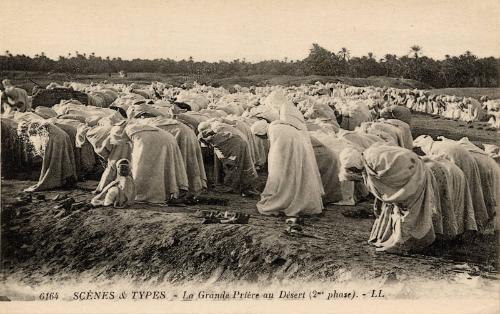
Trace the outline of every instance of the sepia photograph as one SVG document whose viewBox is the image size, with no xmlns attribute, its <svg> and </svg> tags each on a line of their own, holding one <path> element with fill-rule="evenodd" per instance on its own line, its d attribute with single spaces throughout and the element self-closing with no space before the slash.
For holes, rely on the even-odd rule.
<svg viewBox="0 0 500 314">
<path fill-rule="evenodd" d="M 0 0 L 1 181 L 0 186 L 0 313 L 226 313 L 500 313 L 499 250 L 500 230 L 500 0 L 225 0 Z"/>
</svg>

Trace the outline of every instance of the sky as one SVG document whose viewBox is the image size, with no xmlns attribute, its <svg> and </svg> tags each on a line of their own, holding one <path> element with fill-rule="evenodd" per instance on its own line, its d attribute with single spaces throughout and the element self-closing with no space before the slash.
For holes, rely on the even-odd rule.
<svg viewBox="0 0 500 314">
<path fill-rule="evenodd" d="M 293 60 L 305 58 L 314 42 L 336 53 L 344 46 L 349 49 L 352 56 L 360 56 L 372 51 L 377 59 L 390 52 L 399 56 L 407 54 L 411 45 L 420 45 L 424 55 L 442 60 L 446 54 L 458 55 L 468 50 L 480 57 L 492 56 L 500 57 L 500 0 L 307 0 L 213 0 L 207 1 L 189 0 L 0 0 L 0 54 L 7 50 L 14 54 L 34 55 L 43 51 L 47 56 L 54 58 L 76 51 L 126 59 L 139 58 L 171 58 L 176 60 L 187 59 L 191 56 L 197 61 L 210 61 L 242 59 L 253 62 L 263 60 L 287 58 Z"/>
</svg>

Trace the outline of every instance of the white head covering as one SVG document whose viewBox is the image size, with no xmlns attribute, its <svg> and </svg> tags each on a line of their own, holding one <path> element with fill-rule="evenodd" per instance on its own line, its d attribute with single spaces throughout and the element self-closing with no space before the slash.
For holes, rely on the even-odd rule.
<svg viewBox="0 0 500 314">
<path fill-rule="evenodd" d="M 266 105 L 262 105 L 255 107 L 251 108 L 247 116 L 252 117 L 257 117 L 265 119 L 271 122 L 279 119 L 279 114 L 273 109 Z"/>
<path fill-rule="evenodd" d="M 351 172 L 347 169 L 355 168 L 361 171 L 364 167 L 363 158 L 361 152 L 356 149 L 352 147 L 348 147 L 341 151 L 339 155 L 339 159 L 341 167 L 339 174 L 339 179 L 342 181 L 350 181 L 360 179 L 360 174 Z"/>
<path fill-rule="evenodd" d="M 413 141 L 413 146 L 416 147 L 420 147 L 423 152 L 427 155 L 429 155 L 432 145 L 434 142 L 434 141 L 431 136 L 427 135 L 422 135 L 418 137 Z"/>
<path fill-rule="evenodd" d="M 116 125 L 112 126 L 109 132 L 110 144 L 115 145 L 120 145 L 128 142 L 127 135 L 125 131 L 127 124 L 125 120 L 124 120 L 119 123 L 120 124 L 114 124 Z"/>
<path fill-rule="evenodd" d="M 211 128 L 211 126 L 210 122 L 204 121 L 200 123 L 199 122 L 198 129 L 198 130 L 200 133 L 203 132 L 203 131 Z"/>
<path fill-rule="evenodd" d="M 208 120 L 210 121 L 210 125 L 212 130 L 217 133 L 221 131 L 220 130 L 224 127 L 229 125 L 228 124 L 221 121 L 222 119 L 213 118 L 213 119 Z"/>
<path fill-rule="evenodd" d="M 119 169 L 122 164 L 126 164 L 129 168 L 129 174 L 131 170 L 130 167 L 131 167 L 131 163 L 127 158 L 123 158 L 121 159 L 116 162 L 117 174 L 119 177 Z"/>
<path fill-rule="evenodd" d="M 279 113 L 279 117 L 280 121 L 292 126 L 300 130 L 306 131 L 307 129 L 305 123 L 304 118 L 301 112 L 295 107 L 291 101 L 287 99 L 282 89 L 277 89 L 270 94 L 263 102 L 274 110 Z"/>
<path fill-rule="evenodd" d="M 2 86 L 3 84 L 4 88 L 11 87 L 13 86 L 10 80 L 9 79 L 4 79 L 2 82 Z"/>
<path fill-rule="evenodd" d="M 259 119 L 259 120 L 252 124 L 251 129 L 252 133 L 256 135 L 262 135 L 260 136 L 267 134 L 269 124 L 264 120 L 263 119 Z"/>
</svg>

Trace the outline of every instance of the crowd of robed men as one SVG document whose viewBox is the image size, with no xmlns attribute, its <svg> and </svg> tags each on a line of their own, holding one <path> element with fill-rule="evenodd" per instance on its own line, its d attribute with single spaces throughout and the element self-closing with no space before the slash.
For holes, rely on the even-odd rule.
<svg viewBox="0 0 500 314">
<path fill-rule="evenodd" d="M 253 195 L 258 194 L 257 170 L 267 168 L 268 177 L 256 208 L 262 214 L 296 216 L 321 214 L 328 203 L 352 205 L 373 195 L 376 218 L 369 241 L 380 250 L 393 251 L 422 249 L 434 242 L 436 238 L 453 239 L 467 232 L 483 232 L 496 227 L 494 221 L 500 205 L 498 146 L 472 142 L 465 138 L 458 141 L 423 136 L 413 139 L 410 128 L 412 112 L 417 111 L 469 122 L 494 118 L 496 102 L 485 99 L 479 101 L 440 95 L 436 96 L 420 91 L 389 88 L 359 87 L 328 83 L 290 87 L 272 86 L 247 88 L 236 86 L 231 90 L 200 85 L 178 88 L 155 82 L 150 85 L 90 84 L 73 83 L 48 85 L 47 89 L 70 88 L 90 94 L 89 105 L 70 99 L 48 106 L 30 107 L 27 92 L 4 81 L 2 124 L 2 165 L 20 166 L 36 156 L 43 158 L 40 179 L 27 192 L 41 191 L 73 184 L 95 170 L 101 159 L 106 165 L 92 201 L 93 206 L 126 206 L 134 202 L 173 203 L 196 197 L 207 190 L 206 157 L 210 152 L 222 167 L 224 191 Z"/>
</svg>

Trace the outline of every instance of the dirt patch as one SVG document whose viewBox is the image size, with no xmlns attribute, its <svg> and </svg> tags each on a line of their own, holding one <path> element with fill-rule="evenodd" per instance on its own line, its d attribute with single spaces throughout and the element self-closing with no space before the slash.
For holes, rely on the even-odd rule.
<svg viewBox="0 0 500 314">
<path fill-rule="evenodd" d="M 475 122 L 468 124 L 462 121 L 456 121 L 438 116 L 431 117 L 428 115 L 420 113 L 412 113 L 412 132 L 413 138 L 425 134 L 433 136 L 433 137 L 442 136 L 455 140 L 459 140 L 463 137 L 467 137 L 472 141 L 477 141 L 485 143 L 500 145 L 500 133 L 498 130 L 490 129 L 489 123 L 483 122 Z"/>
<path fill-rule="evenodd" d="M 435 94 L 455 95 L 462 97 L 472 97 L 478 99 L 482 96 L 488 96 L 489 99 L 496 99 L 500 98 L 500 88 L 496 87 L 497 88 L 475 88 L 471 87 L 469 88 L 452 88 L 434 89 L 430 89 L 429 92 Z"/>
<path fill-rule="evenodd" d="M 75 212 L 64 218 L 55 217 L 53 197 L 62 191 L 52 191 L 44 193 L 48 201 L 37 201 L 25 206 L 2 211 L 2 244 L 3 268 L 6 273 L 22 272 L 28 282 L 31 275 L 54 276 L 61 273 L 77 275 L 83 272 L 91 271 L 98 275 L 113 276 L 122 274 L 146 280 L 155 278 L 171 282 L 187 280 L 207 280 L 216 276 L 218 280 L 230 281 L 237 280 L 258 281 L 262 280 L 304 278 L 333 280 L 347 269 L 358 279 L 370 279 L 392 271 L 397 264 L 398 273 L 411 277 L 444 278 L 453 274 L 452 270 L 457 263 L 468 263 L 487 273 L 497 267 L 494 234 L 474 237 L 465 242 L 437 243 L 424 255 L 401 256 L 378 253 L 366 242 L 373 221 L 369 219 L 353 219 L 342 216 L 342 206 L 329 206 L 323 217 L 305 219 L 304 231 L 313 237 L 294 237 L 283 234 L 285 227 L 284 218 L 266 217 L 255 213 L 256 199 L 247 199 L 235 195 L 210 193 L 215 196 L 229 199 L 231 206 L 193 206 L 186 208 L 173 208 L 136 204 L 133 208 L 123 209 L 103 208 Z M 218 210 L 229 209 L 251 213 L 250 223 L 245 225 L 201 224 L 202 219 L 196 216 L 196 210 L 208 208 Z M 7 182 L 2 193 L 4 208 L 19 189 L 29 186 L 33 182 Z M 68 194 L 78 200 L 89 200 L 91 196 L 74 189 Z M 369 210 L 371 205 L 365 202 L 359 206 Z"/>
</svg>

